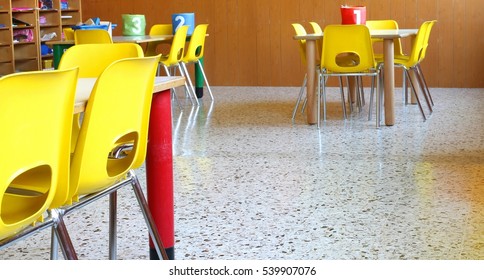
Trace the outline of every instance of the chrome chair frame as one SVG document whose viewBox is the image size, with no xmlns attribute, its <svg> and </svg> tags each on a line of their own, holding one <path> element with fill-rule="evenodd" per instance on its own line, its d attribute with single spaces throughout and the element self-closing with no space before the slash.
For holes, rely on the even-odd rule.
<svg viewBox="0 0 484 280">
<path fill-rule="evenodd" d="M 67 207 L 63 207 L 57 210 L 61 217 L 65 216 L 76 210 L 88 205 L 109 194 L 109 247 L 109 259 L 115 260 L 117 255 L 117 226 L 117 198 L 116 194 L 117 190 L 129 184 L 131 184 L 146 223 L 148 227 L 149 234 L 153 241 L 158 256 L 165 260 L 169 259 L 159 235 L 157 227 L 149 210 L 147 201 L 144 195 L 139 181 L 134 170 L 129 170 L 127 176 L 127 178 L 108 188 L 96 193 L 90 194 L 80 198 L 79 202 L 77 202 Z M 51 259 L 58 259 L 58 253 L 57 240 L 56 238 L 58 234 L 52 235 Z"/>
<path fill-rule="evenodd" d="M 62 212 L 58 209 L 47 210 L 47 216 L 43 222 L 40 222 L 33 226 L 24 230 L 16 235 L 10 237 L 2 240 L 0 240 L 0 249 L 5 248 L 15 242 L 25 239 L 42 230 L 50 228 L 52 229 L 52 236 L 57 240 L 61 240 L 55 244 L 60 244 L 60 248 L 63 254 L 65 259 L 70 260 L 78 260 L 77 254 L 70 238 L 64 222 Z M 50 259 L 58 259 L 56 257 Z"/>
</svg>

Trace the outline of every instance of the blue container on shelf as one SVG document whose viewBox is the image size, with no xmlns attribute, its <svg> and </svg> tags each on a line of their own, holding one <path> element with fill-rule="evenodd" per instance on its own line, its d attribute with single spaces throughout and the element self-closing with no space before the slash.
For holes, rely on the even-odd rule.
<svg viewBox="0 0 484 280">
<path fill-rule="evenodd" d="M 61 3 L 61 10 L 67 10 L 69 8 L 68 1 L 64 0 L 62 0 Z"/>
<path fill-rule="evenodd" d="M 195 17 L 194 13 L 177 13 L 172 15 L 172 19 L 173 33 L 174 34 L 180 26 L 186 25 L 189 26 L 188 30 L 187 35 L 192 35 L 193 32 L 195 27 Z"/>
<path fill-rule="evenodd" d="M 100 29 L 108 30 L 109 29 L 109 25 L 105 24 L 107 25 L 77 25 L 70 27 L 75 30 L 79 29 L 82 30 Z M 117 25 L 118 24 L 111 24 L 111 28 L 114 29 Z"/>
<path fill-rule="evenodd" d="M 75 25 L 77 26 L 72 26 L 72 29 L 77 30 L 84 30 L 101 29 L 108 30 L 108 25 Z"/>
</svg>

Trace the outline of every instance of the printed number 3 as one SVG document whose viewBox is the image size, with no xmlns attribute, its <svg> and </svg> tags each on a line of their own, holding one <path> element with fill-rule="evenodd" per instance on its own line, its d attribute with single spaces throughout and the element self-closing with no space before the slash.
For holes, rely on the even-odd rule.
<svg viewBox="0 0 484 280">
<path fill-rule="evenodd" d="M 185 23 L 185 18 L 182 16 L 176 16 L 175 18 L 175 22 L 179 22 L 178 21 L 180 22 L 176 25 L 175 30 L 175 31 L 179 29 L 178 28 L 184 25 Z"/>
<path fill-rule="evenodd" d="M 133 18 L 132 21 L 134 27 L 133 28 L 133 32 L 140 33 L 141 31 L 141 19 L 139 18 Z"/>
</svg>

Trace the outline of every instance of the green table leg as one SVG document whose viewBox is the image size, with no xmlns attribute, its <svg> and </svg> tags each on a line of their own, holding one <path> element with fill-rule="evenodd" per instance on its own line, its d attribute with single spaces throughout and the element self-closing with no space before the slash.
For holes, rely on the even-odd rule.
<svg viewBox="0 0 484 280">
<path fill-rule="evenodd" d="M 195 92 L 197 96 L 197 98 L 201 98 L 203 97 L 203 93 L 204 79 L 202 74 L 198 66 L 199 65 L 195 65 Z M 201 57 L 198 63 L 201 63 L 202 68 L 203 66 L 203 57 Z"/>
<path fill-rule="evenodd" d="M 74 44 L 54 44 L 53 47 L 53 65 L 54 69 L 57 69 L 61 58 L 64 52 Z"/>
</svg>

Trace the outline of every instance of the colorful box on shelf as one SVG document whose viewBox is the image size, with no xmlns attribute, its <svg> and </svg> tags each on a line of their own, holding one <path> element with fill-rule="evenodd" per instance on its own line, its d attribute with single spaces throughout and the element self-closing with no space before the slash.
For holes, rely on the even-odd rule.
<svg viewBox="0 0 484 280">
<path fill-rule="evenodd" d="M 53 9 L 53 1 L 51 0 L 39 0 L 39 8 L 43 10 L 46 10 Z"/>
<path fill-rule="evenodd" d="M 108 21 L 102 21 L 101 22 L 99 18 L 93 18 L 88 20 L 84 23 L 85 24 L 72 26 L 72 29 L 76 30 L 80 29 L 84 30 L 97 29 L 103 29 L 109 31 L 114 28 L 118 25 L 112 23 Z"/>
<path fill-rule="evenodd" d="M 61 3 L 61 10 L 67 10 L 69 8 L 68 1 L 64 0 L 62 0 Z"/>
</svg>

